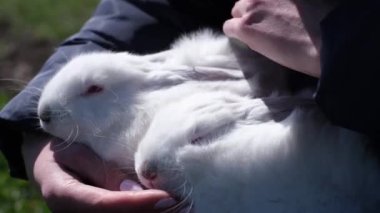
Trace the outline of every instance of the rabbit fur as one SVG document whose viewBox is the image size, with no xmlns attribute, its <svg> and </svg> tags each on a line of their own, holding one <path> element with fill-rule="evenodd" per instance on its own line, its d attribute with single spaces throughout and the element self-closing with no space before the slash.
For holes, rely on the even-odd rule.
<svg viewBox="0 0 380 213">
<path fill-rule="evenodd" d="M 368 149 L 370 142 L 366 137 L 352 131 L 332 125 L 323 115 L 313 101 L 311 92 L 307 90 L 295 92 L 289 91 L 286 76 L 286 69 L 249 50 L 241 45 L 208 30 L 204 30 L 190 35 L 186 35 L 176 41 L 169 50 L 149 55 L 138 55 L 127 53 L 100 52 L 83 54 L 72 58 L 48 83 L 42 93 L 38 107 L 41 126 L 45 131 L 70 143 L 74 141 L 88 145 L 105 160 L 114 161 L 124 168 L 134 168 L 141 183 L 146 187 L 166 190 L 185 205 L 191 206 L 193 212 L 291 212 L 376 212 L 380 207 L 380 169 L 377 156 Z"/>
</svg>

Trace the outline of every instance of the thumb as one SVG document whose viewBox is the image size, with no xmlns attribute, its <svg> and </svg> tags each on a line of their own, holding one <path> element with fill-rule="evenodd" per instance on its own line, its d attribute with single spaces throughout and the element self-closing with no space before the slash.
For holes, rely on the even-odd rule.
<svg viewBox="0 0 380 213">
<path fill-rule="evenodd" d="M 239 18 L 232 18 L 224 22 L 223 27 L 223 31 L 228 37 L 237 38 L 237 35 L 239 30 L 242 26 L 241 25 L 242 23 Z"/>
<path fill-rule="evenodd" d="M 52 202 L 51 208 L 57 210 L 62 209 L 62 206 L 66 206 L 64 211 L 81 212 L 154 212 L 155 205 L 160 201 L 168 197 L 168 195 L 164 192 L 156 190 L 147 190 L 135 192 L 130 191 L 128 192 L 114 192 L 83 184 L 79 182 L 72 182 L 68 185 L 60 192 L 61 197 L 56 202 Z"/>
<path fill-rule="evenodd" d="M 259 25 L 256 25 L 252 23 L 250 24 L 248 23 L 252 22 L 247 20 L 247 16 L 242 18 L 233 18 L 226 21 L 223 25 L 223 32 L 229 37 L 239 40 L 244 43 L 252 49 L 256 51 L 259 41 L 263 41 L 263 38 L 265 41 L 265 38 L 263 34 L 259 32 L 256 28 L 259 28 Z"/>
</svg>

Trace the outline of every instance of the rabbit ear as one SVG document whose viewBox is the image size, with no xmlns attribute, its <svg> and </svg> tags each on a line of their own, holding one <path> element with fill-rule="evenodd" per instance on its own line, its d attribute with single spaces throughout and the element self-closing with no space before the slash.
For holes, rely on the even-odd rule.
<svg viewBox="0 0 380 213">
<path fill-rule="evenodd" d="M 243 73 L 238 69 L 220 68 L 216 67 L 198 66 L 193 67 L 184 65 L 176 65 L 156 64 L 152 64 L 150 69 L 155 71 L 150 73 L 148 77 L 154 81 L 171 82 L 176 81 L 174 82 L 182 83 L 182 82 L 195 80 L 196 81 L 233 81 L 245 79 Z"/>
<path fill-rule="evenodd" d="M 146 82 L 145 83 L 148 88 L 152 88 L 157 89 L 166 87 L 170 86 L 174 86 L 182 83 L 188 80 L 183 74 L 184 72 L 181 70 L 176 70 L 179 72 L 168 70 L 154 70 L 154 72 L 150 72 L 147 76 Z M 178 67 L 178 69 L 187 69 L 184 67 Z"/>
<path fill-rule="evenodd" d="M 192 137 L 190 143 L 193 145 L 204 145 L 210 143 L 210 141 L 215 141 L 219 138 L 231 131 L 232 127 L 234 121 L 230 120 L 232 121 L 216 123 L 218 124 L 217 125 L 211 126 L 206 123 L 203 123 L 199 125 L 197 125 L 195 129 Z M 226 121 L 228 120 L 223 120 Z"/>
<path fill-rule="evenodd" d="M 195 66 L 192 71 L 193 71 L 192 75 L 191 75 L 194 79 L 199 80 L 207 80 L 211 81 L 222 80 L 240 80 L 245 78 L 243 73 L 240 69 L 234 68 L 224 68 L 208 66 Z"/>
</svg>

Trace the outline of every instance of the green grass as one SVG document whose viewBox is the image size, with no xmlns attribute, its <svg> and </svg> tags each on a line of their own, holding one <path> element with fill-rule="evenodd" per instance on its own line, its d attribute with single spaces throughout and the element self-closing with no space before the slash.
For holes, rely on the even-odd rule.
<svg viewBox="0 0 380 213">
<path fill-rule="evenodd" d="M 58 41 L 63 39 L 72 33 L 78 30 L 82 25 L 84 20 L 91 14 L 98 2 L 97 0 L 63 0 L 65 1 L 54 0 L 0 0 L 0 19 L 7 20 L 12 25 L 12 34 L 19 35 L 29 33 L 38 38 Z"/>
<path fill-rule="evenodd" d="M 1 91 L 0 92 L 0 109 L 3 107 L 8 100 L 9 98 L 7 94 L 5 92 Z"/>
<path fill-rule="evenodd" d="M 12 43 L 10 42 L 15 42 L 26 37 L 31 37 L 36 40 L 47 40 L 53 43 L 58 43 L 71 34 L 79 30 L 85 21 L 91 14 L 94 8 L 97 4 L 99 0 L 66 0 L 62 1 L 56 0 L 0 0 L 0 26 L 5 32 L 0 32 L 0 60 Z M 4 158 L 0 153 L 0 213 L 40 213 L 49 212 L 46 206 L 36 190 L 31 187 L 28 182 L 9 177 L 7 165 Z M 0 91 L 0 110 L 8 100 L 10 95 L 4 91 Z M 4 30 L 5 26 L 8 29 Z"/>
<path fill-rule="evenodd" d="M 45 204 L 41 199 L 37 190 L 32 187 L 27 181 L 11 178 L 8 174 L 8 169 L 6 161 L 0 153 L 0 213 L 44 213 L 49 211 Z M 1 91 L 0 92 L 0 108 L 2 108 L 8 100 L 9 98 L 7 94 Z"/>
<path fill-rule="evenodd" d="M 39 193 L 33 188 L 30 185 L 27 181 L 19 180 L 11 178 L 6 171 L 7 171 L 7 167 L 6 162 L 2 155 L 0 155 L 0 209 L 0 213 L 17 213 L 21 212 L 30 213 L 44 213 L 49 211 L 44 202 L 40 198 Z"/>
</svg>

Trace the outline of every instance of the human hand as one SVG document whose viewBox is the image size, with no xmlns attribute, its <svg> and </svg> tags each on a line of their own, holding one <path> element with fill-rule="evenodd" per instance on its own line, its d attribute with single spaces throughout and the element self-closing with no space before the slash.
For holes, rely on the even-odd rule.
<svg viewBox="0 0 380 213">
<path fill-rule="evenodd" d="M 28 174 L 31 180 L 34 181 L 39 188 L 50 209 L 54 212 L 158 212 L 174 203 L 166 192 L 155 190 L 143 190 L 137 185 L 130 181 L 123 182 L 122 189 L 132 191 L 110 191 L 113 190 L 118 190 L 121 182 L 125 179 L 125 175 L 110 164 L 104 162 L 89 149 L 77 144 L 73 144 L 66 148 L 58 152 L 54 152 L 54 143 L 61 142 L 56 139 L 46 136 L 28 134 L 23 137 L 28 141 L 23 144 L 23 153 Z M 88 185 L 83 183 L 84 180 L 97 186 Z"/>
<path fill-rule="evenodd" d="M 315 77 L 320 77 L 320 38 L 319 23 L 324 16 L 330 11 L 333 6 L 324 4 L 317 1 L 310 2 L 302 0 L 239 0 L 232 9 L 232 18 L 228 20 L 224 23 L 223 29 L 226 35 L 240 40 L 246 44 L 252 49 L 264 55 L 274 61 L 282 65 Z"/>
</svg>

